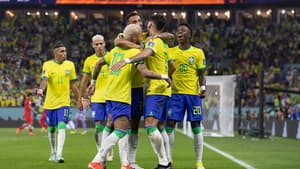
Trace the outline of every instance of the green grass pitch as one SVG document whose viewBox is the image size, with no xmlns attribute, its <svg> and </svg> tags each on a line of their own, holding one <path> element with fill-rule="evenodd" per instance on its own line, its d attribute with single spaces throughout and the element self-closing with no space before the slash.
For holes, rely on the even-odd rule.
<svg viewBox="0 0 300 169">
<path fill-rule="evenodd" d="M 15 129 L 9 128 L 0 128 L 0 143 L 1 147 L 0 160 L 0 168 L 3 169 L 87 169 L 88 162 L 92 160 L 96 153 L 96 148 L 94 138 L 94 129 L 89 129 L 88 135 L 70 135 L 68 130 L 64 151 L 65 164 L 60 164 L 48 161 L 50 150 L 47 135 L 46 133 L 41 133 L 38 128 L 34 130 L 36 136 L 27 136 L 27 129 L 18 136 L 15 135 Z M 219 138 L 205 137 L 205 142 L 221 150 L 226 152 L 258 169 L 300 169 L 300 163 L 299 156 L 300 152 L 300 140 L 275 138 L 266 140 L 253 140 L 249 138 L 244 139 L 239 136 L 232 138 Z M 195 168 L 195 160 L 192 139 L 177 132 L 175 135 L 175 142 L 173 154 L 174 165 L 174 169 L 191 169 Z M 140 131 L 140 138 L 137 156 L 138 163 L 146 169 L 151 169 L 155 167 L 158 161 L 152 149 L 146 134 L 142 128 Z M 245 168 L 207 148 L 204 148 L 204 155 L 203 159 L 206 169 L 240 169 Z M 120 166 L 117 145 L 114 150 L 114 162 L 108 162 L 107 169 L 118 169 Z"/>
</svg>

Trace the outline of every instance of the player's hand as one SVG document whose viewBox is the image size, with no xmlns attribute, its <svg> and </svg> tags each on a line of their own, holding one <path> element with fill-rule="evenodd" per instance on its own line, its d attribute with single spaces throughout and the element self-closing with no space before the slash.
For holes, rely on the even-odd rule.
<svg viewBox="0 0 300 169">
<path fill-rule="evenodd" d="M 95 90 L 95 84 L 90 84 L 87 89 L 88 90 L 88 94 L 91 96 L 94 94 Z"/>
<path fill-rule="evenodd" d="M 173 85 L 171 78 L 167 78 L 169 79 L 166 79 L 166 81 L 168 84 L 167 88 L 174 86 Z"/>
<path fill-rule="evenodd" d="M 77 102 L 77 107 L 81 112 L 83 109 L 82 99 L 80 97 Z"/>
<path fill-rule="evenodd" d="M 85 98 L 81 98 L 81 101 L 84 109 L 85 109 L 89 108 L 90 104 L 90 100 Z"/>
<path fill-rule="evenodd" d="M 119 70 L 126 65 L 126 63 L 123 59 L 123 61 L 118 62 L 112 65 L 111 70 L 114 71 L 118 71 Z"/>
<path fill-rule="evenodd" d="M 205 98 L 205 96 L 206 90 L 201 90 L 199 94 L 200 98 L 203 98 L 201 99 Z"/>
<path fill-rule="evenodd" d="M 35 90 L 38 96 L 44 97 L 43 96 L 43 90 L 39 88 L 36 88 Z"/>
</svg>

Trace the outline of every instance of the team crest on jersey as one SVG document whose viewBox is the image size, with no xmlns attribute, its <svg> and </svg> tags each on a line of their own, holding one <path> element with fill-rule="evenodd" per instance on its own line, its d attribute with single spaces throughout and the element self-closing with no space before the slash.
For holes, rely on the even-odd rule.
<svg viewBox="0 0 300 169">
<path fill-rule="evenodd" d="M 190 56 L 189 58 L 189 62 L 190 64 L 194 64 L 195 60 L 193 56 Z"/>
<path fill-rule="evenodd" d="M 68 75 L 70 74 L 70 70 L 66 69 L 68 70 L 65 70 L 65 74 Z"/>
<path fill-rule="evenodd" d="M 154 44 L 156 43 L 152 42 L 148 42 L 148 46 L 150 47 L 154 47 Z"/>
</svg>

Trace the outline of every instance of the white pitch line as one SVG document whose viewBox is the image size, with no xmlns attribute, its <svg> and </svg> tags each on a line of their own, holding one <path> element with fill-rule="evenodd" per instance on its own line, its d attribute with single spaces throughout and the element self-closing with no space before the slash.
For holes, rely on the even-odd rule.
<svg viewBox="0 0 300 169">
<path fill-rule="evenodd" d="M 214 151 L 236 163 L 246 168 L 247 169 L 256 169 L 256 168 L 247 163 L 244 162 L 225 152 L 210 145 L 206 143 L 204 143 L 204 146 L 212 150 L 213 151 Z M 182 132 L 181 130 L 176 130 L 183 134 L 191 138 L 193 137 L 188 135 L 187 135 Z"/>
</svg>

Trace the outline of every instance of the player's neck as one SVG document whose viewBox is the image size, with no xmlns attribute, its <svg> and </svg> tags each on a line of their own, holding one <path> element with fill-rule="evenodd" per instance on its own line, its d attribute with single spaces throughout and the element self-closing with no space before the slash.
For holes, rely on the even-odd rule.
<svg viewBox="0 0 300 169">
<path fill-rule="evenodd" d="M 190 48 L 191 44 L 188 42 L 181 42 L 183 43 L 179 43 L 178 45 L 181 50 L 186 50 Z"/>
</svg>

